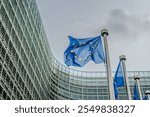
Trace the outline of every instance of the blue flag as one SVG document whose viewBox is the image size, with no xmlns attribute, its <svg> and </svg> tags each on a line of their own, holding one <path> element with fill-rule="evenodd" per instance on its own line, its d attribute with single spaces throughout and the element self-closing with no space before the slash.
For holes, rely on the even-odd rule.
<svg viewBox="0 0 150 117">
<path fill-rule="evenodd" d="M 134 100 L 140 100 L 138 92 L 136 85 L 135 83 L 134 85 Z"/>
<path fill-rule="evenodd" d="M 114 81 L 114 89 L 115 99 L 118 99 L 118 91 L 116 83 Z"/>
<path fill-rule="evenodd" d="M 114 77 L 114 87 L 115 99 L 118 99 L 118 89 L 116 88 L 120 87 L 125 86 L 124 83 L 124 79 L 122 69 L 120 61 L 119 63 Z"/>
<path fill-rule="evenodd" d="M 115 82 L 117 87 L 120 87 L 125 86 L 124 83 L 124 78 L 122 70 L 121 63 L 119 62 L 116 73 L 115 72 L 114 81 Z"/>
<path fill-rule="evenodd" d="M 69 37 L 70 43 L 68 47 L 64 53 L 64 60 L 66 65 L 69 66 L 74 66 L 81 67 L 85 65 L 85 64 L 91 60 L 93 60 L 96 64 L 100 63 L 104 63 L 105 62 L 105 58 L 103 50 L 102 39 L 101 41 L 101 36 L 90 38 L 79 39 L 71 37 L 70 35 Z"/>
<path fill-rule="evenodd" d="M 148 100 L 148 96 L 146 94 L 143 98 L 143 100 Z"/>
</svg>

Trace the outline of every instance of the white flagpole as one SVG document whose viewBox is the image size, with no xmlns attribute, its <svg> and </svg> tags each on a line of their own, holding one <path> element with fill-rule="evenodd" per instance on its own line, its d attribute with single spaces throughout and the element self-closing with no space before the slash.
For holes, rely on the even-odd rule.
<svg viewBox="0 0 150 117">
<path fill-rule="evenodd" d="M 103 36 L 104 42 L 105 54 L 106 60 L 105 58 L 106 62 L 106 68 L 107 76 L 108 84 L 108 88 L 109 92 L 110 100 L 115 100 L 114 92 L 113 81 L 112 75 L 111 72 L 111 68 L 109 55 L 108 42 L 107 43 L 108 30 L 107 29 L 103 29 L 102 31 L 101 29 L 101 35 Z"/>
<path fill-rule="evenodd" d="M 148 96 L 148 100 L 150 100 L 150 90 L 146 90 L 146 95 Z"/>
<path fill-rule="evenodd" d="M 140 84 L 139 80 L 140 82 L 140 78 L 137 74 L 136 76 L 135 74 L 134 79 L 136 81 L 138 89 L 139 96 L 140 100 L 144 100 L 142 98 L 141 87 L 140 89 Z"/>
<path fill-rule="evenodd" d="M 126 60 L 126 56 L 125 55 L 121 55 L 120 57 L 120 61 L 122 65 L 123 75 L 125 80 L 125 84 L 127 92 L 128 99 L 131 100 L 132 100 L 131 95 L 130 87 L 127 74 L 125 62 Z"/>
</svg>

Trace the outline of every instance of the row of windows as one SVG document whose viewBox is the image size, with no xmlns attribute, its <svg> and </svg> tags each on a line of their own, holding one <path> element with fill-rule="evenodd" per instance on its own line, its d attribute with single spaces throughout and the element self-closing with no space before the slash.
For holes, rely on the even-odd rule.
<svg viewBox="0 0 150 117">
<path fill-rule="evenodd" d="M 83 76 L 79 76 L 79 79 L 77 78 L 70 78 L 69 73 L 68 74 L 61 71 L 62 70 L 61 66 L 61 64 L 59 68 L 59 63 L 55 64 L 53 64 L 54 66 L 56 65 L 56 67 L 53 67 L 53 71 L 54 71 L 52 76 L 52 90 L 56 90 L 53 92 L 53 96 L 55 92 L 56 94 L 54 95 L 60 95 L 56 98 L 62 99 L 65 95 L 66 99 L 68 98 L 71 99 L 75 99 L 75 97 L 71 97 L 70 94 L 72 93 L 76 93 L 73 95 L 84 95 L 89 96 L 87 95 L 93 94 L 93 96 L 97 92 L 97 95 L 105 95 L 104 92 L 107 92 L 107 97 L 108 95 L 108 91 L 107 89 L 103 89 L 104 87 L 105 86 L 107 86 L 107 82 L 105 77 L 102 79 L 98 77 L 99 78 L 99 82 L 94 84 L 97 84 L 93 86 L 98 86 L 103 84 L 104 85 L 103 87 L 102 87 L 98 88 L 99 90 L 98 92 L 97 87 L 93 87 L 93 89 L 91 89 L 92 87 L 92 83 L 88 80 L 90 79 L 86 80 L 87 79 L 83 80 L 83 78 L 81 81 L 80 77 L 82 77 Z M 146 84 L 144 83 L 150 84 L 150 76 L 148 77 L 141 77 L 141 86 L 143 97 L 145 94 L 144 87 Z M 127 99 L 127 93 L 125 89 L 126 88 L 122 88 L 120 89 L 119 90 L 119 99 Z M 134 81 L 133 77 L 129 77 L 130 81 L 131 89 L 132 96 L 133 94 L 133 89 Z M 96 80 L 91 77 L 91 79 L 93 82 L 97 82 L 98 79 L 96 79 Z M 87 81 L 88 83 L 89 81 L 89 87 L 87 87 L 88 85 Z M 148 90 L 150 88 L 145 88 L 146 91 L 146 89 Z M 75 76 L 71 75 L 73 76 L 71 77 L 77 77 Z M 84 86 L 83 84 L 85 84 L 85 88 Z M 104 82 L 104 83 L 102 82 L 103 80 Z M 62 98 L 61 96 L 62 94 Z M 82 97 L 83 100 L 83 96 Z"/>
<path fill-rule="evenodd" d="M 59 94 L 54 91 L 52 91 L 51 95 L 51 99 L 62 100 L 70 99 L 77 100 L 108 100 L 109 99 L 108 95 L 81 95 L 70 93 L 69 96 L 65 96 L 69 94 L 66 93 L 66 95 Z"/>
<path fill-rule="evenodd" d="M 8 36 L 2 39 L 6 40 L 4 39 L 9 39 L 9 37 L 11 37 L 14 43 L 16 48 L 15 49 L 13 44 L 9 41 L 8 48 L 9 46 L 8 51 L 10 54 L 11 58 L 13 58 L 13 62 L 18 69 L 19 71 L 19 75 L 20 73 L 22 78 L 26 78 L 27 77 L 26 75 L 27 73 L 25 68 L 24 67 L 26 64 L 26 67 L 30 73 L 31 77 L 29 78 L 33 78 L 35 83 L 36 85 L 37 84 L 38 89 L 39 87 L 38 83 L 42 84 L 42 87 L 44 87 L 44 89 L 49 89 L 45 87 L 45 83 L 43 81 L 41 77 L 40 80 L 42 81 L 38 81 L 36 84 L 37 79 L 38 78 L 35 78 L 33 70 L 30 68 L 32 68 L 28 62 L 27 62 L 28 60 L 25 55 L 23 49 L 21 47 L 21 37 L 24 34 L 21 33 L 21 29 L 18 23 L 18 18 L 17 20 L 14 16 L 13 23 L 13 24 L 15 28 L 13 30 L 12 27 L 9 27 L 12 31 L 11 30 L 12 38 L 10 35 L 8 38 L 9 31 L 7 31 L 7 34 L 6 32 L 6 31 L 8 27 L 6 26 L 5 25 L 8 21 L 10 24 L 9 18 L 8 18 L 4 9 L 4 8 L 3 6 L 3 11 L 4 11 L 2 16 L 4 16 L 4 19 L 2 19 L 3 24 L 4 24 L 5 28 L 2 34 L 4 34 Z M 30 59 L 32 64 L 35 65 L 37 64 L 33 63 L 36 61 L 31 61 L 35 59 L 34 58 L 33 59 L 30 53 L 29 57 L 31 57 Z M 0 58 L 3 58 L 3 60 L 6 54 L 5 49 L 7 49 L 6 46 L 3 52 L 3 48 L 1 52 L 5 54 L 3 54 L 4 56 Z M 25 64 L 22 64 L 22 61 L 20 60 L 20 56 L 17 55 L 20 54 L 21 54 L 22 58 L 23 60 L 24 58 Z M 40 91 L 43 96 L 46 94 L 43 94 L 44 90 L 42 91 Z M 4 3 L 6 8 L 9 5 Z M 42 73 L 43 77 L 45 75 L 43 71 Z M 15 68 L 11 68 L 14 70 L 15 71 Z M 34 87 L 30 85 L 29 87 Z M 8 61 L 6 58 L 5 61 Z M 40 73 L 38 70 L 37 73 Z M 3 44 L 4 46 L 4 42 L 2 42 Z M 39 77 L 42 75 L 38 75 Z M 6 0 L 7 2 L 8 4 L 8 1 Z M 28 46 L 29 45 L 25 46 L 28 47 Z M 36 67 L 33 68 L 36 69 Z M 30 50 L 26 51 L 27 52 Z M 32 84 L 31 81 L 30 83 Z M 35 92 L 37 91 L 32 91 Z M 7 10 L 9 10 L 8 8 Z M 18 9 L 17 11 L 19 11 Z M 18 13 L 17 15 L 19 15 Z M 20 36 L 18 35 L 22 35 Z M 16 51 L 17 49 L 17 53 Z M 15 74 L 15 72 L 13 73 Z M 32 90 L 34 90 L 33 88 Z M 36 97 L 38 97 L 37 95 Z"/>
<path fill-rule="evenodd" d="M 13 63 L 10 60 L 8 55 L 7 56 L 5 51 L 1 51 L 3 53 L 1 54 L 2 56 L 6 56 L 6 57 L 2 57 L 2 58 L 5 58 L 5 61 L 3 62 L 3 64 L 6 63 L 6 66 L 8 66 L 8 68 L 10 70 L 10 73 L 13 73 L 14 76 L 16 74 L 16 68 L 18 68 L 19 72 L 22 75 L 25 75 L 21 77 L 26 78 L 25 76 L 26 75 L 26 71 L 24 69 L 21 63 L 21 61 L 18 59 L 18 67 L 16 66 L 16 68 L 13 66 L 13 63 L 16 63 L 14 62 L 15 60 L 13 60 Z M 22 83 L 22 82 L 19 82 L 19 79 L 17 80 L 17 83 Z M 16 78 L 19 78 L 19 76 L 17 75 Z M 5 50 L 2 48 L 2 50 Z M 24 74 L 23 72 L 25 72 Z M 30 81 L 29 83 L 31 83 Z M 32 87 L 31 85 L 30 87 Z M 2 46 L 1 46 L 2 47 Z M 10 47 L 11 47 L 11 46 Z M 16 54 L 17 55 L 17 54 Z M 16 65 L 17 65 L 17 64 Z M 8 71 L 8 70 L 7 70 Z M 12 77 L 13 78 L 13 77 Z M 23 86 L 23 85 L 22 85 Z"/>
<path fill-rule="evenodd" d="M 33 48 L 31 49 L 34 54 L 35 59 L 36 57 L 36 52 L 34 46 L 33 46 L 31 41 L 30 43 L 31 40 L 30 38 L 28 43 L 32 45 L 28 45 Z M 18 27 L 19 29 L 19 25 L 16 25 L 19 23 L 17 23 L 18 20 L 14 20 L 16 21 L 14 24 L 16 24 L 15 28 L 15 29 L 20 31 L 20 30 L 16 28 Z M 17 10 L 17 14 L 18 18 L 21 18 L 20 10 Z M 27 19 L 26 23 L 27 21 L 30 28 L 31 24 L 29 23 L 29 19 Z M 24 34 L 28 37 L 26 38 L 29 38 L 29 33 Z M 20 20 L 19 21 L 23 21 L 23 19 L 18 19 Z M 24 32 L 28 32 L 29 31 L 24 31 Z M 17 42 L 19 41 L 14 41 Z M 32 30 L 28 30 L 30 31 Z M 32 32 L 31 34 L 33 34 Z M 35 40 L 34 42 L 36 42 Z M 33 60 L 32 58 L 31 60 Z M 40 61 L 39 63 L 41 63 Z M 33 65 L 35 65 L 34 63 Z M 31 19 L 31 18 L 30 17 L 30 19 Z M 24 23 L 23 22 L 23 24 L 24 24 Z M 33 39 L 34 39 L 34 38 L 33 37 Z M 28 49 L 28 51 L 29 51 L 29 50 Z"/>
<path fill-rule="evenodd" d="M 21 68 L 24 69 L 20 66 L 19 68 L 19 65 L 17 69 L 17 67 L 14 67 L 14 65 L 9 56 L 8 55 L 7 53 L 6 55 L 6 59 L 3 63 L 2 61 L 3 64 L 0 65 L 3 65 L 3 69 L 0 70 L 1 75 L 3 72 L 5 76 L 6 75 L 9 74 L 10 77 L 9 78 L 7 81 L 13 80 L 14 82 L 12 83 L 22 88 L 19 89 L 24 89 L 25 87 L 25 85 L 27 85 L 26 87 L 28 87 L 28 90 L 35 90 L 32 88 L 35 88 L 31 85 L 33 85 L 30 80 L 28 76 L 24 73 L 24 77 L 23 75 L 22 77 L 23 74 L 21 74 L 22 72 L 21 73 Z M 7 73 L 3 71 L 4 69 L 5 68 L 8 73 Z M 4 77 L 4 76 L 1 76 L 3 81 Z M 21 79 L 24 78 L 23 80 Z M 23 71 L 25 72 L 27 71 Z M 34 93 L 36 93 L 35 91 Z"/>
<path fill-rule="evenodd" d="M 39 63 L 40 65 L 39 65 L 40 67 L 39 68 L 43 68 L 44 69 L 44 71 L 47 71 L 46 73 L 48 74 L 49 73 L 47 69 L 44 69 L 44 67 L 41 65 L 44 64 L 44 66 L 47 66 L 47 64 L 46 64 L 45 60 L 47 61 L 46 57 L 47 58 L 46 54 L 44 54 L 43 55 L 41 54 L 41 50 L 38 51 L 38 53 L 40 55 L 40 57 L 36 57 L 37 54 L 36 54 L 37 53 L 36 50 L 37 50 L 41 48 L 43 49 L 43 45 L 41 44 L 41 40 L 39 39 L 37 44 L 37 40 L 35 40 L 33 41 L 34 43 L 33 45 L 30 45 L 30 47 L 33 47 L 31 49 L 33 53 L 35 58 L 42 58 L 43 60 L 39 61 L 39 59 L 37 59 L 37 63 Z M 36 35 L 37 36 L 38 34 L 35 34 L 35 33 L 30 33 L 35 35 L 31 35 L 32 39 L 35 39 L 35 37 L 34 36 Z M 37 47 L 38 43 L 41 44 L 40 46 L 40 48 L 39 47 Z M 45 73 L 42 72 L 42 75 L 45 75 Z M 29 25 L 32 25 L 34 22 L 29 24 Z M 31 17 L 33 16 L 30 17 L 30 21 L 32 19 Z M 33 28 L 34 31 L 36 31 L 36 30 L 34 30 L 35 28 Z M 40 70 L 40 71 L 43 71 L 43 70 Z M 34 26 L 36 26 L 35 24 Z M 43 56 L 45 56 L 44 58 Z M 44 78 L 45 76 L 43 76 Z M 34 47 L 36 47 L 34 48 Z M 32 21 L 31 22 L 32 22 Z M 32 36 L 33 36 L 33 37 Z M 34 38 L 33 37 L 34 37 Z M 36 49 L 35 49 L 36 48 Z M 40 64 L 41 63 L 41 64 Z"/>
<path fill-rule="evenodd" d="M 30 25 L 32 24 L 34 23 L 30 23 Z M 34 47 L 32 46 L 30 45 L 30 47 Z M 42 61 L 38 62 L 38 63 L 42 63 L 40 62 Z M 28 22 L 29 24 L 29 19 Z M 36 42 L 35 40 L 34 43 Z M 33 44 L 36 45 L 38 44 Z M 37 48 L 39 48 L 38 46 Z M 31 20 L 31 17 L 30 18 Z M 32 34 L 33 34 L 33 33 L 32 32 Z M 29 41 L 30 41 L 30 40 L 29 39 Z M 38 51 L 38 53 L 39 53 L 39 52 Z M 41 57 L 40 56 L 40 58 L 41 58 Z M 40 66 L 40 68 L 41 68 L 41 67 Z"/>
</svg>

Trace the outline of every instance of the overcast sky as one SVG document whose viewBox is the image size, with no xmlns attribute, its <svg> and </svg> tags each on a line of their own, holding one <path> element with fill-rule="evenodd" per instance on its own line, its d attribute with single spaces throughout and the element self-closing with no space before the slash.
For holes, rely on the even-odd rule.
<svg viewBox="0 0 150 117">
<path fill-rule="evenodd" d="M 68 35 L 75 37 L 81 38 L 92 37 L 100 35 L 101 29 L 106 28 L 109 30 L 108 42 L 109 46 L 109 50 L 112 70 L 115 71 L 119 60 L 119 56 L 123 54 L 127 57 L 126 65 L 128 71 L 133 71 L 137 70 L 144 71 L 150 71 L 150 0 L 36 0 L 41 16 L 45 29 L 49 42 L 51 49 L 53 54 L 57 60 L 64 64 L 63 54 L 69 44 Z M 82 68 L 70 67 L 76 69 L 94 71 L 104 71 L 105 69 L 104 64 L 95 64 L 91 61 Z"/>
</svg>

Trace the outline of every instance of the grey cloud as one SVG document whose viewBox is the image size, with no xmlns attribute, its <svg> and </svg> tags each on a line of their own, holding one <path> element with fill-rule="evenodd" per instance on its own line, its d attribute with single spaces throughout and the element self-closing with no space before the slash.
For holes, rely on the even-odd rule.
<svg viewBox="0 0 150 117">
<path fill-rule="evenodd" d="M 140 35 L 144 34 L 148 34 L 150 31 L 150 20 L 148 14 L 147 16 L 143 16 L 139 15 L 140 16 L 132 15 L 132 14 L 125 11 L 121 9 L 116 9 L 111 11 L 107 21 L 106 20 L 106 24 L 103 26 L 109 29 L 113 37 L 118 37 L 117 39 L 115 38 L 113 39 L 116 40 L 127 40 L 136 41 L 140 36 Z"/>
</svg>

